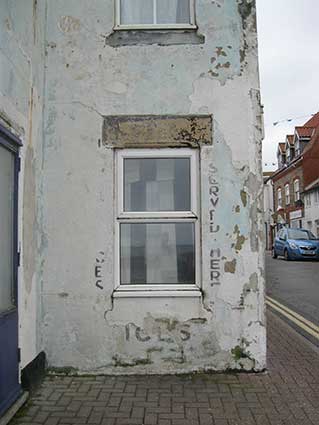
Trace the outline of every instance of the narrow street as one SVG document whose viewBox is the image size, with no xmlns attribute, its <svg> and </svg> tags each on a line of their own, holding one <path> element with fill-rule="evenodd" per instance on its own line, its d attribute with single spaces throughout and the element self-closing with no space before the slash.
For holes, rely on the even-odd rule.
<svg viewBox="0 0 319 425">
<path fill-rule="evenodd" d="M 310 327 L 316 332 L 318 332 L 319 320 L 319 262 L 309 261 L 286 261 L 282 258 L 273 259 L 269 253 L 266 254 L 266 290 L 268 305 L 272 306 L 276 302 L 280 302 L 274 306 L 283 306 L 287 308 L 288 313 L 294 314 L 303 322 L 310 323 Z M 289 323 L 305 336 L 309 337 L 302 329 L 289 321 Z M 316 343 L 316 338 L 311 337 L 312 342 Z M 272 301 L 272 305 L 268 303 Z"/>
</svg>

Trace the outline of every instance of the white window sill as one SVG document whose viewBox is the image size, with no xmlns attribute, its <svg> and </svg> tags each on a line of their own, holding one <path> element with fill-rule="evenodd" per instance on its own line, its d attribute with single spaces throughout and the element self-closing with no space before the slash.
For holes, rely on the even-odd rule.
<svg viewBox="0 0 319 425">
<path fill-rule="evenodd" d="M 123 30 L 193 30 L 191 29 L 196 30 L 197 26 L 193 24 L 160 24 L 138 25 L 126 25 L 122 24 L 124 25 L 118 25 L 114 26 L 114 30 L 116 31 Z"/>
<path fill-rule="evenodd" d="M 201 292 L 199 288 L 195 285 L 180 285 L 178 288 L 178 285 L 161 285 L 159 288 L 159 285 L 122 285 L 115 290 L 113 294 L 113 298 L 124 298 L 151 297 L 163 297 L 167 298 L 174 297 L 201 297 Z"/>
</svg>

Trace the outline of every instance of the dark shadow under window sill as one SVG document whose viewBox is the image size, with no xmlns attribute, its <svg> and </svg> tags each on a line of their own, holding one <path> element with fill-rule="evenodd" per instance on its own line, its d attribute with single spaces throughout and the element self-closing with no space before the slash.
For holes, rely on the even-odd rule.
<svg viewBox="0 0 319 425">
<path fill-rule="evenodd" d="M 196 29 L 184 30 L 171 30 L 173 29 L 159 30 L 155 30 L 117 30 L 105 38 L 105 45 L 113 47 L 131 46 L 148 45 L 157 45 L 161 46 L 178 45 L 205 44 L 205 37 L 198 33 Z"/>
</svg>

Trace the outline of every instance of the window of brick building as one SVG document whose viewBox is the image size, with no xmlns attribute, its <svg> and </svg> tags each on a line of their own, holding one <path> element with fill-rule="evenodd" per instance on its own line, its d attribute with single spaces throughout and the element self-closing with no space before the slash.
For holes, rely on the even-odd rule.
<svg viewBox="0 0 319 425">
<path fill-rule="evenodd" d="M 296 179 L 294 182 L 294 198 L 295 202 L 299 200 L 300 200 L 300 186 L 299 179 Z"/>
<path fill-rule="evenodd" d="M 288 205 L 290 204 L 290 193 L 289 184 L 286 184 L 285 187 L 285 204 Z"/>
<path fill-rule="evenodd" d="M 278 208 L 282 208 L 282 192 L 281 188 L 278 188 L 277 191 L 277 202 Z"/>
</svg>

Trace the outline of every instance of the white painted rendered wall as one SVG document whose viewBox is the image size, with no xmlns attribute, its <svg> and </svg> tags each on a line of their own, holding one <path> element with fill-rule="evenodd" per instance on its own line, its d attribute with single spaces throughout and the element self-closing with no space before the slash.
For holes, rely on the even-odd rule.
<svg viewBox="0 0 319 425">
<path fill-rule="evenodd" d="M 21 255 L 21 265 L 18 278 L 19 345 L 21 349 L 21 364 L 22 368 L 32 361 L 41 349 L 41 333 L 39 329 L 41 301 L 40 296 L 41 278 L 39 274 L 40 267 L 41 235 L 39 224 L 40 213 L 39 192 L 41 168 L 42 136 L 43 79 L 44 39 L 44 2 L 37 4 L 32 0 L 0 0 L 0 123 L 20 138 L 23 144 L 20 152 L 21 162 L 21 171 L 19 175 L 19 248 Z"/>
<path fill-rule="evenodd" d="M 29 172 L 28 202 L 23 198 L 21 222 L 33 227 L 25 236 L 25 260 L 21 272 L 21 343 L 25 350 L 24 365 L 41 349 L 46 351 L 49 367 L 64 371 L 68 367 L 79 373 L 171 373 L 199 370 L 249 369 L 262 370 L 265 366 L 265 349 L 264 284 L 261 150 L 262 122 L 259 93 L 255 12 L 249 0 L 210 1 L 200 0 L 196 2 L 198 33 L 205 36 L 205 45 L 144 45 L 112 47 L 106 43 L 113 27 L 113 0 L 54 0 L 39 0 L 37 4 L 42 15 L 38 31 L 45 26 L 44 45 L 37 41 L 38 63 L 44 58 L 44 78 L 39 65 L 33 90 L 34 101 L 25 103 L 22 112 L 11 112 L 28 135 L 29 129 L 35 137 L 25 136 L 24 156 L 30 155 L 23 179 Z M 103 115 L 176 114 L 212 114 L 214 118 L 213 144 L 202 148 L 200 154 L 202 245 L 202 298 L 131 298 L 113 299 L 114 279 L 114 151 L 101 143 Z M 103 251 L 102 290 L 95 285 L 94 268 Z M 44 81 L 44 120 L 41 115 L 41 81 Z M 211 267 L 219 269 L 220 279 L 211 279 Z M 16 50 L 21 51 L 23 35 L 19 35 Z M 24 100 L 30 90 L 25 83 Z M 34 118 L 30 127 L 30 104 Z M 23 14 L 20 1 L 14 5 Z M 24 67 L 28 70 L 28 61 L 26 55 Z M 13 100 L 6 109 L 12 111 Z M 34 34 L 28 34 L 32 45 Z M 37 290 L 42 296 L 37 301 Z M 36 323 L 42 323 L 37 331 Z"/>
<path fill-rule="evenodd" d="M 261 113 L 258 97 L 259 88 L 254 9 L 244 20 L 239 12 L 239 5 L 248 9 L 250 2 L 197 0 L 196 4 L 198 32 L 206 37 L 205 45 L 145 45 L 110 47 L 104 38 L 113 32 L 113 0 L 69 1 L 56 0 L 48 3 L 46 70 L 46 86 L 43 193 L 43 224 L 45 245 L 42 253 L 43 265 L 43 347 L 47 353 L 49 366 L 56 368 L 72 367 L 78 372 L 107 373 L 170 373 L 204 369 L 251 368 L 258 370 L 265 368 L 265 345 L 263 241 L 261 156 Z M 136 114 L 191 114 L 214 114 L 213 146 L 201 150 L 202 298 L 140 298 L 112 299 L 114 281 L 114 151 L 100 144 L 103 115 Z M 209 181 L 217 180 L 219 197 L 213 221 L 218 233 L 210 233 L 211 206 Z M 220 283 L 213 286 L 210 278 L 211 254 L 217 255 L 221 274 Z M 100 252 L 105 253 L 102 274 L 102 290 L 95 286 L 94 267 Z"/>
</svg>

